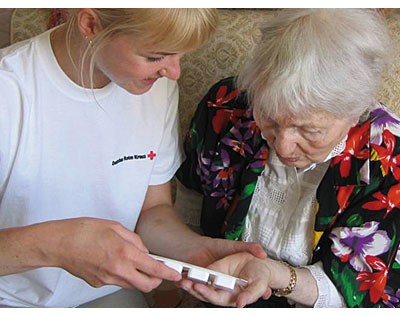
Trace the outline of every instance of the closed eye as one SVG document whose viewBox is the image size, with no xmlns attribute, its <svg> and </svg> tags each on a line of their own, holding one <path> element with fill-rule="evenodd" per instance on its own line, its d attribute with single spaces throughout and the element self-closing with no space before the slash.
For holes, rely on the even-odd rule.
<svg viewBox="0 0 400 316">
<path fill-rule="evenodd" d="M 157 62 L 162 60 L 166 57 L 164 56 L 160 56 L 162 57 L 147 57 L 147 60 L 150 62 Z"/>
<path fill-rule="evenodd" d="M 316 129 L 302 129 L 302 131 L 308 134 L 315 134 L 320 132 L 320 130 Z"/>
</svg>

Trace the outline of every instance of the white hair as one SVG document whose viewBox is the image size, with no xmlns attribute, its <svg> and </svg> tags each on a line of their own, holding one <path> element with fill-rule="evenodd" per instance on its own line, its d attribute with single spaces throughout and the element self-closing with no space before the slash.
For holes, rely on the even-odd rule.
<svg viewBox="0 0 400 316">
<path fill-rule="evenodd" d="M 391 55 L 391 40 L 383 16 L 371 9 L 284 9 L 278 16 L 261 26 L 262 38 L 252 55 L 244 65 L 237 79 L 238 88 L 247 91 L 251 103 L 260 114 L 273 118 L 278 114 L 285 114 L 305 117 L 308 113 L 324 111 L 340 117 L 354 118 L 359 116 L 373 105 L 380 87 L 381 75 Z"/>
</svg>

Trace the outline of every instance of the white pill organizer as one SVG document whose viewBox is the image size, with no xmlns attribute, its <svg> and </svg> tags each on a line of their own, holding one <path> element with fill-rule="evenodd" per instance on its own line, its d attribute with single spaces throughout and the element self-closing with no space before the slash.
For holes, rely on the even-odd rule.
<svg viewBox="0 0 400 316">
<path fill-rule="evenodd" d="M 170 268 L 175 270 L 179 273 L 187 272 L 187 278 L 197 282 L 205 283 L 213 285 L 215 287 L 230 291 L 233 291 L 236 285 L 244 287 L 249 283 L 246 280 L 208 269 L 187 263 L 163 257 L 156 255 L 150 254 L 148 255 L 158 261 L 163 263 Z"/>
</svg>

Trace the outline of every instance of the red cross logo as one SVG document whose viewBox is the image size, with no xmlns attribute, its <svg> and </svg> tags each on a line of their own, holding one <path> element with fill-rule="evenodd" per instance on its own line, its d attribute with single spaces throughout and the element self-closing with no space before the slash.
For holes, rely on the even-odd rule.
<svg viewBox="0 0 400 316">
<path fill-rule="evenodd" d="M 151 159 L 149 160 L 153 160 L 156 156 L 156 153 L 155 153 L 151 150 L 149 154 L 147 156 Z"/>
</svg>

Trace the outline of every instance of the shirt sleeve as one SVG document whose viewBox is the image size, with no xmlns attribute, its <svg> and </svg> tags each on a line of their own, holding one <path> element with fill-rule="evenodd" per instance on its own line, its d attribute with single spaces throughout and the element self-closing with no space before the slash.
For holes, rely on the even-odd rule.
<svg viewBox="0 0 400 316">
<path fill-rule="evenodd" d="M 159 185 L 167 182 L 172 178 L 184 159 L 184 155 L 182 147 L 182 143 L 179 131 L 178 103 L 179 97 L 179 91 L 177 83 L 174 81 L 168 80 L 168 100 L 167 104 L 168 108 L 166 114 L 164 128 L 160 146 L 158 149 L 157 158 L 150 181 L 149 185 Z"/>
<path fill-rule="evenodd" d="M 0 96 L 1 94 L 0 103 L 0 199 L 6 185 L 10 170 L 10 167 L 13 163 L 17 149 L 22 126 L 23 104 L 24 96 L 17 81 L 9 74 L 4 71 L 0 71 Z"/>
<path fill-rule="evenodd" d="M 329 278 L 325 273 L 323 269 L 322 262 L 318 260 L 315 264 L 303 267 L 306 268 L 311 272 L 317 283 L 318 293 L 318 298 L 316 302 L 313 307 L 316 308 L 338 308 L 347 307 L 342 296 Z"/>
</svg>

